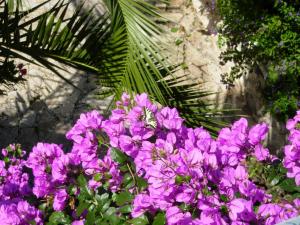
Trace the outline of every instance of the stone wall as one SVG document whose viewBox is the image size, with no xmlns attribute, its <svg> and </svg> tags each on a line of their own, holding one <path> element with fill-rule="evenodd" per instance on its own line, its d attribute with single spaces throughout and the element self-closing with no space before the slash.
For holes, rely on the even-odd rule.
<svg viewBox="0 0 300 225">
<path fill-rule="evenodd" d="M 167 32 L 166 39 L 171 47 L 167 48 L 175 50 L 169 56 L 173 63 L 183 65 L 181 70 L 177 72 L 179 75 L 186 74 L 191 82 L 201 84 L 201 87 L 208 91 L 217 93 L 208 97 L 209 100 L 213 102 L 219 109 L 235 109 L 235 111 L 227 115 L 226 121 L 232 122 L 242 116 L 247 118 L 251 124 L 262 122 L 268 123 L 270 127 L 270 131 L 266 143 L 273 152 L 281 153 L 280 147 L 285 143 L 286 137 L 285 125 L 272 118 L 270 114 L 266 112 L 265 105 L 261 91 L 264 85 L 263 75 L 259 72 L 250 74 L 235 81 L 235 86 L 229 90 L 221 81 L 221 74 L 229 72 L 232 65 L 231 63 L 221 66 L 219 57 L 222 50 L 218 46 L 217 24 L 221 21 L 216 16 L 215 7 L 212 0 L 193 0 L 189 1 L 183 0 L 170 0 L 170 5 L 162 4 L 158 5 L 161 10 L 164 17 L 171 21 L 163 25 Z"/>
<path fill-rule="evenodd" d="M 20 143 L 26 148 L 31 148 L 37 141 L 45 141 L 68 145 L 68 143 L 65 138 L 65 134 L 79 117 L 80 113 L 95 109 L 103 111 L 112 99 L 101 100 L 96 97 L 97 92 L 100 87 L 96 85 L 97 77 L 92 74 L 87 74 L 65 66 L 59 65 L 65 69 L 59 71 L 64 77 L 72 82 L 77 88 L 74 87 L 64 81 L 52 72 L 45 68 L 27 63 L 24 64 L 28 72 L 25 76 L 26 80 L 20 83 L 7 86 L 1 85 L 0 89 L 6 91 L 6 95 L 0 95 L 0 148 L 12 143 Z M 38 13 L 41 13 L 50 8 L 57 2 L 51 1 L 42 7 Z M 33 7 L 42 2 L 43 0 L 27 1 Z M 100 14 L 104 10 L 103 5 L 98 4 L 97 9 Z M 90 1 L 85 5 L 88 7 L 97 2 L 97 0 Z M 81 3 L 78 1 L 72 1 L 74 7 Z M 15 60 L 16 64 L 24 62 Z"/>
</svg>

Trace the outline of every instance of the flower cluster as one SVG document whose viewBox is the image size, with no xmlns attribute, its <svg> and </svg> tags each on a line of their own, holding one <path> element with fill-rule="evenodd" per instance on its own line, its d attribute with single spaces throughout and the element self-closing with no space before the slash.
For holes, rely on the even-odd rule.
<svg viewBox="0 0 300 225">
<path fill-rule="evenodd" d="M 54 200 L 53 205 L 54 210 L 63 210 L 68 196 L 64 184 L 66 180 L 66 176 L 68 161 L 68 156 L 64 155 L 63 151 L 60 146 L 54 144 L 38 143 L 33 149 L 29 156 L 27 162 L 27 166 L 32 169 L 34 177 L 34 183 L 33 192 L 36 197 L 40 198 L 44 198 L 50 196 L 54 196 Z"/>
<path fill-rule="evenodd" d="M 159 210 L 166 211 L 166 215 L 168 224 L 246 224 L 255 223 L 264 224 L 272 215 L 265 216 L 263 208 L 273 199 L 266 192 L 255 185 L 249 178 L 245 164 L 247 157 L 252 155 L 260 161 L 271 161 L 275 159 L 261 143 L 266 136 L 268 129 L 267 124 L 259 124 L 249 128 L 246 119 L 241 119 L 233 124 L 231 128 L 225 128 L 220 131 L 218 138 L 214 140 L 207 131 L 202 128 L 188 128 L 183 125 L 183 120 L 179 115 L 176 109 L 165 107 L 160 110 L 150 102 L 146 94 L 136 95 L 134 103 L 130 106 L 128 96 L 123 95 L 123 105 L 120 101 L 117 109 L 112 111 L 112 115 L 108 121 L 110 125 L 107 133 L 113 145 L 134 159 L 138 174 L 148 181 L 148 189 L 136 196 L 133 205 L 132 217 L 137 217 L 146 212 L 152 213 Z M 145 108 L 151 112 L 156 121 L 157 127 L 150 127 L 144 119 Z M 254 205 L 261 205 L 257 214 L 254 209 Z M 286 218 L 277 215 L 282 221 Z M 117 132 L 111 132 L 114 127 Z"/>
<path fill-rule="evenodd" d="M 111 190 L 117 190 L 119 183 L 120 185 L 121 177 L 117 165 L 109 156 L 109 152 L 108 150 L 107 155 L 100 159 L 100 155 L 96 132 L 101 129 L 102 117 L 98 112 L 94 111 L 82 115 L 75 125 L 66 135 L 68 139 L 73 141 L 73 147 L 70 153 L 65 154 L 61 147 L 55 144 L 39 143 L 34 147 L 27 160 L 26 165 L 33 170 L 34 182 L 33 193 L 38 198 L 53 198 L 53 209 L 56 211 L 60 211 L 64 210 L 69 199 L 68 187 L 71 185 L 76 185 L 76 176 L 82 172 L 89 178 L 89 187 L 96 190 L 101 184 L 101 179 L 98 175 L 109 173 L 112 178 L 109 180 Z"/>
<path fill-rule="evenodd" d="M 58 215 L 70 215 L 73 225 L 83 224 L 89 218 L 97 219 L 91 210 L 101 208 L 102 201 L 110 211 L 108 196 L 113 196 L 117 205 L 121 207 L 132 198 L 125 198 L 123 193 L 133 195 L 132 209 L 126 218 L 139 218 L 146 214 L 154 217 L 157 213 L 164 212 L 167 225 L 187 224 L 194 225 L 219 225 L 231 224 L 235 225 L 258 224 L 272 225 L 298 215 L 300 208 L 300 199 L 295 199 L 291 202 L 274 203 L 271 194 L 252 180 L 248 172 L 248 159 L 253 158 L 263 163 L 271 163 L 276 160 L 262 144 L 268 132 L 268 127 L 264 123 L 249 127 L 247 120 L 243 118 L 237 121 L 230 128 L 223 128 L 215 140 L 204 128 L 187 128 L 175 108 L 164 107 L 160 108 L 151 102 L 146 94 L 136 95 L 132 100 L 128 94 L 124 94 L 108 119 L 104 119 L 97 111 L 82 114 L 74 126 L 65 136 L 74 144 L 70 152 L 64 151 L 63 147 L 55 144 L 39 143 L 34 147 L 25 161 L 25 153 L 16 145 L 3 149 L 0 162 L 0 217 L 2 224 L 41 224 L 50 217 L 47 213 L 63 213 Z M 298 145 L 300 148 L 300 134 L 297 128 L 300 120 L 300 112 L 294 119 L 289 121 L 287 127 L 291 132 L 289 139 L 293 143 L 285 148 L 284 166 L 288 169 L 288 176 L 295 178 L 298 186 L 300 182 L 297 171 L 300 170 Z M 144 188 L 136 188 L 138 178 L 147 182 Z M 133 183 L 125 188 L 123 183 L 133 178 Z M 82 182 L 81 177 L 86 181 L 86 188 L 82 188 Z M 88 192 L 86 202 L 81 192 Z M 48 209 L 40 211 L 38 207 L 42 209 L 45 203 Z M 115 218 L 119 217 L 121 212 L 117 210 Z M 104 191 L 111 193 L 101 197 Z M 116 151 L 123 155 L 116 156 Z M 25 172 L 31 169 L 32 173 Z M 125 161 L 125 166 L 120 161 Z"/>
<path fill-rule="evenodd" d="M 34 222 L 37 224 L 41 224 L 41 215 L 40 211 L 26 201 L 26 198 L 32 194 L 32 190 L 29 184 L 29 174 L 24 171 L 26 162 L 23 158 L 26 153 L 20 149 L 20 146 L 16 145 L 11 145 L 1 151 L 0 156 L 0 165 L 0 218 L 1 224 L 28 224 Z"/>
<path fill-rule="evenodd" d="M 286 127 L 290 132 L 288 139 L 290 143 L 290 144 L 285 146 L 284 151 L 285 155 L 283 163 L 285 167 L 288 171 L 287 176 L 291 178 L 294 178 L 297 185 L 300 185 L 300 132 L 299 128 L 300 116 L 300 111 L 298 111 L 296 115 L 293 119 L 288 120 Z"/>
<path fill-rule="evenodd" d="M 71 153 L 67 156 L 69 156 L 71 165 L 76 166 L 80 166 L 84 171 L 86 175 L 92 177 L 89 181 L 89 187 L 93 189 L 97 189 L 101 184 L 101 179 L 98 177 L 103 175 L 108 174 L 112 177 L 109 181 L 110 183 L 110 188 L 116 191 L 121 182 L 122 178 L 115 162 L 111 160 L 110 155 L 110 150 L 101 160 L 101 155 L 103 156 L 103 152 L 101 153 L 101 148 L 99 148 L 97 134 L 100 135 L 99 133 L 104 126 L 105 122 L 100 114 L 96 111 L 92 111 L 81 115 L 79 119 L 74 126 L 66 135 L 67 139 L 68 139 L 73 141 L 73 147 Z M 109 128 L 109 125 L 105 126 Z"/>
</svg>

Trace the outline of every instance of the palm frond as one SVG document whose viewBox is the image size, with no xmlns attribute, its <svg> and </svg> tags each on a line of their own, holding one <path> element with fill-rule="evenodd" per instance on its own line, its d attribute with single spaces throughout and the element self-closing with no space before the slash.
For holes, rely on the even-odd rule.
<svg viewBox="0 0 300 225">
<path fill-rule="evenodd" d="M 95 66 L 99 63 L 94 62 L 94 55 L 97 55 L 97 47 L 91 51 L 93 45 L 97 45 L 98 39 L 109 33 L 108 18 L 106 14 L 101 15 L 95 20 L 91 12 L 92 10 L 84 12 L 81 4 L 69 17 L 66 12 L 70 12 L 70 3 L 64 3 L 64 1 L 58 1 L 51 9 L 46 12 L 34 17 L 30 16 L 29 21 L 23 18 L 40 9 L 45 4 L 50 0 L 44 2 L 37 6 L 29 10 L 23 11 L 19 11 L 19 5 L 17 4 L 13 14 L 11 13 L 8 4 L 11 0 L 7 1 L 2 1 L 0 12 L 0 37 L 1 43 L 0 50 L 3 57 L 21 58 L 32 63 L 37 63 L 43 65 L 68 82 L 56 69 L 60 69 L 59 65 L 48 60 L 49 58 L 73 67 L 89 71 L 98 72 L 100 69 Z M 25 56 L 24 55 L 30 56 L 30 58 Z"/>
<path fill-rule="evenodd" d="M 216 94 L 215 92 L 210 92 L 204 89 L 206 83 L 199 83 L 190 81 L 185 74 L 181 76 L 172 77 L 167 79 L 167 84 L 171 90 L 172 94 L 172 98 L 169 98 L 167 105 L 171 107 L 176 107 L 180 113 L 180 114 L 185 120 L 185 124 L 191 127 L 197 127 L 202 126 L 206 128 L 215 137 L 217 133 L 223 126 L 229 125 L 225 122 L 223 122 L 224 118 L 224 114 L 226 110 L 221 109 L 217 109 L 213 101 L 208 100 L 209 97 Z M 164 70 L 160 72 L 164 75 Z"/>
<path fill-rule="evenodd" d="M 87 9 L 80 4 L 70 16 L 70 3 L 66 3 L 62 0 L 57 2 L 50 10 L 37 16 L 31 16 L 26 21 L 25 17 L 35 12 L 51 0 L 46 1 L 35 7 L 25 11 L 21 9 L 20 4 L 16 4 L 12 7 L 8 5 L 11 0 L 0 0 L 0 54 L 6 58 L 20 58 L 29 62 L 42 65 L 48 68 L 67 82 L 72 84 L 57 71 L 62 69 L 55 61 L 83 70 L 98 74 L 100 83 L 104 90 L 105 96 L 114 93 L 116 100 L 123 91 L 134 93 L 146 92 L 154 99 L 164 105 L 168 105 L 172 107 L 177 107 L 189 125 L 202 125 L 215 132 L 220 125 L 214 117 L 220 113 L 212 110 L 208 107 L 211 106 L 200 99 L 212 93 L 200 90 L 194 85 L 181 84 L 181 79 L 172 76 L 170 71 L 173 69 L 162 54 L 163 50 L 160 39 L 161 31 L 155 21 L 159 16 L 154 7 L 143 0 L 106 0 L 108 12 L 101 15 L 94 15 L 93 8 Z M 10 7 L 14 8 L 13 13 Z"/>
<path fill-rule="evenodd" d="M 146 92 L 155 100 L 162 104 L 177 108 L 189 126 L 203 126 L 215 134 L 225 123 L 221 122 L 222 111 L 215 109 L 212 104 L 204 100 L 204 98 L 215 93 L 211 93 L 199 88 L 200 84 L 186 84 L 187 76 L 179 77 L 172 76 L 170 71 L 173 71 L 174 67 L 168 63 L 162 52 L 166 52 L 162 49 L 161 34 L 161 28 L 154 22 L 160 17 L 156 10 L 153 6 L 142 0 L 107 0 L 106 2 L 109 10 L 115 34 L 120 34 L 115 36 L 124 42 L 117 42 L 125 48 L 123 54 L 115 53 L 123 60 L 117 60 L 117 65 L 113 68 L 118 70 L 112 71 L 111 77 L 119 77 L 121 82 L 111 89 L 117 93 L 117 99 L 124 90 L 135 93 Z M 109 60 L 108 65 L 112 62 L 116 63 L 114 60 Z"/>
<path fill-rule="evenodd" d="M 112 88 L 117 93 L 116 97 L 119 97 L 121 92 L 125 90 L 131 93 L 137 93 L 146 92 L 162 104 L 167 104 L 167 99 L 171 96 L 171 92 L 165 81 L 163 81 L 163 77 L 160 72 L 159 68 L 162 67 L 168 70 L 169 65 L 161 53 L 163 48 L 159 45 L 161 32 L 159 26 L 153 21 L 159 16 L 153 6 L 143 0 L 108 0 L 106 3 L 110 13 L 114 36 L 113 40 L 119 45 L 121 52 L 117 52 L 113 50 L 116 53 L 110 56 L 114 58 L 108 61 L 106 66 L 111 69 L 111 77 L 117 79 L 121 82 Z M 162 81 L 161 83 L 164 93 L 158 83 L 158 81 Z"/>
</svg>

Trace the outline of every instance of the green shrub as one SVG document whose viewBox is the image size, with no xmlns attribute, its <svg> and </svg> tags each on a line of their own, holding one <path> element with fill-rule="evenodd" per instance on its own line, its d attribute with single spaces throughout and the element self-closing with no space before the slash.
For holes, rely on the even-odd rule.
<svg viewBox="0 0 300 225">
<path fill-rule="evenodd" d="M 234 80 L 246 74 L 248 69 L 252 70 L 261 67 L 267 68 L 267 75 L 263 75 L 266 80 L 266 86 L 264 93 L 269 106 L 269 110 L 282 119 L 292 116 L 293 112 L 297 109 L 299 98 L 300 68 L 300 0 L 266 0 L 262 1 L 258 0 L 217 0 L 218 9 L 223 22 L 219 30 L 221 41 L 228 48 L 221 54 L 222 64 L 231 61 L 236 62 L 231 73 L 222 75 L 222 81 L 230 86 Z"/>
</svg>

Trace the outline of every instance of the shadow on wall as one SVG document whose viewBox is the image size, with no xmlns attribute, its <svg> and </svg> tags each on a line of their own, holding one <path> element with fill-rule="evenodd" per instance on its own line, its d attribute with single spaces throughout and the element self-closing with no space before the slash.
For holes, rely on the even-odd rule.
<svg viewBox="0 0 300 225">
<path fill-rule="evenodd" d="M 197 12 L 203 16 L 205 16 L 207 21 L 206 25 L 205 23 L 205 28 L 207 32 L 208 35 L 213 34 L 217 34 L 217 26 L 220 21 L 220 18 L 218 14 L 216 6 L 216 1 L 218 0 L 192 0 L 192 3 Z"/>
<path fill-rule="evenodd" d="M 97 15 L 102 15 L 107 11 L 106 8 L 106 7 L 102 0 L 84 0 L 86 1 L 80 0 L 73 0 L 69 1 L 74 5 L 74 8 L 78 8 L 77 7 L 82 5 L 83 1 L 84 3 L 83 7 L 87 9 L 94 7 L 93 13 L 95 13 Z"/>
<path fill-rule="evenodd" d="M 0 119 L 0 149 L 11 143 L 20 143 L 24 149 L 30 149 L 38 142 L 45 142 L 61 144 L 68 148 L 72 145 L 65 137 L 66 132 L 71 128 L 79 117 L 81 113 L 95 109 L 103 113 L 111 102 L 111 98 L 103 100 L 97 98 L 96 95 L 100 88 L 96 84 L 97 76 L 90 74 L 85 74 L 77 72 L 70 73 L 71 79 L 80 89 L 76 89 L 62 81 L 58 81 L 54 79 L 43 77 L 43 86 L 37 88 L 31 89 L 28 83 L 33 82 L 29 79 L 35 78 L 35 74 L 28 78 L 27 85 L 23 85 L 17 89 L 9 92 L 7 96 L 0 96 L 0 101 L 6 99 L 6 109 L 1 110 Z M 53 74 L 47 74 L 51 77 Z"/>
<path fill-rule="evenodd" d="M 81 72 L 65 67 L 65 71 L 60 71 L 63 75 L 79 88 L 75 88 L 63 81 L 54 74 L 45 68 L 30 65 L 26 67 L 28 72 L 27 80 L 21 84 L 14 85 L 8 89 L 6 95 L 0 95 L 0 149 L 12 143 L 20 143 L 25 150 L 30 149 L 38 142 L 45 142 L 62 144 L 67 148 L 71 147 L 71 143 L 65 138 L 65 134 L 79 117 L 80 113 L 89 111 L 95 109 L 103 112 L 110 103 L 112 99 L 101 100 L 96 97 L 99 87 L 96 83 L 98 78 L 94 75 Z M 90 0 L 84 5 L 87 9 L 91 6 L 100 1 L 96 0 Z M 99 14 L 104 12 L 103 5 L 97 4 L 96 11 Z M 71 1 L 75 6 L 79 5 L 81 1 Z"/>
<path fill-rule="evenodd" d="M 269 131 L 265 143 L 272 153 L 278 155 L 282 155 L 283 153 L 282 147 L 286 144 L 287 131 L 285 127 L 285 123 L 279 121 L 270 114 L 266 109 L 266 104 L 262 92 L 265 82 L 261 73 L 257 71 L 257 73 L 252 73 L 242 78 L 242 88 L 233 88 L 226 91 L 224 101 L 223 99 L 224 108 L 239 109 L 234 113 L 234 117 L 229 117 L 231 118 L 228 122 L 232 123 L 235 120 L 240 117 L 246 117 L 248 121 L 250 126 L 259 123 L 264 122 L 269 125 Z M 216 102 L 221 101 L 218 100 L 219 96 L 216 97 Z"/>
<path fill-rule="evenodd" d="M 59 144 L 63 144 L 70 148 L 70 144 L 65 137 L 65 133 L 71 128 L 73 124 L 78 118 L 80 113 L 90 110 L 90 105 L 100 100 L 93 99 L 96 88 L 92 81 L 95 76 L 75 72 L 71 80 L 80 88 L 85 90 L 85 92 L 74 88 L 64 82 L 50 79 L 43 77 L 43 81 L 44 85 L 31 89 L 29 84 L 36 75 L 29 77 L 25 85 L 20 86 L 15 90 L 11 90 L 7 96 L 0 96 L 1 99 L 8 99 L 5 104 L 7 110 L 3 111 L 0 117 L 0 149 L 11 143 L 20 143 L 25 149 L 29 149 L 39 141 L 52 142 Z M 95 105 L 94 108 L 100 108 Z M 16 110 L 8 110 L 13 108 Z"/>
</svg>

